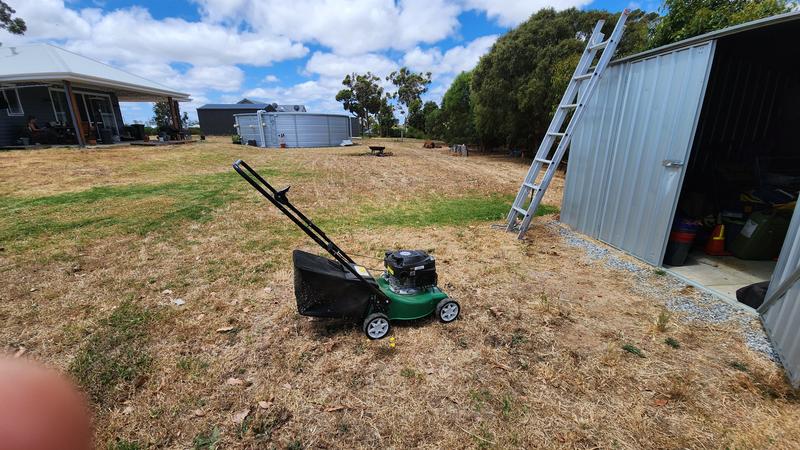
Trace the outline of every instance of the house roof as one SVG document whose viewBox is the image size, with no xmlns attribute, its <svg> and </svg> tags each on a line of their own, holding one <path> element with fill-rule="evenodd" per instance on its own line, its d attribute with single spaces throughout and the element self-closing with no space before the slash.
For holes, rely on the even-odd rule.
<svg viewBox="0 0 800 450">
<path fill-rule="evenodd" d="M 69 81 L 76 85 L 87 87 L 102 88 L 114 91 L 121 101 L 154 101 L 169 97 L 179 101 L 189 101 L 189 94 L 175 91 L 166 86 L 139 76 L 92 59 L 49 44 L 28 44 L 16 46 L 0 46 L 0 84 L 17 84 L 51 82 Z"/>
<path fill-rule="evenodd" d="M 692 46 L 720 38 L 738 34 L 783 23 L 791 22 L 800 20 L 800 11 L 793 11 L 786 13 L 764 18 L 721 29 L 662 46 L 636 54 L 617 59 L 611 63 L 613 64 L 641 59 L 686 47 Z"/>
</svg>

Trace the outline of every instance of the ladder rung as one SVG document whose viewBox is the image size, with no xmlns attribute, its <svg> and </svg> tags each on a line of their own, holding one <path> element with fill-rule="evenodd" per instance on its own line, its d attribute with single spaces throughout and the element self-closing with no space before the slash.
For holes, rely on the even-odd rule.
<svg viewBox="0 0 800 450">
<path fill-rule="evenodd" d="M 582 81 L 591 78 L 594 74 L 595 72 L 594 71 L 581 75 L 575 76 L 573 79 L 573 80 L 578 81 Z"/>
<path fill-rule="evenodd" d="M 527 211 L 523 209 L 516 206 L 512 206 L 513 209 L 520 214 L 524 216 L 527 215 Z"/>
<path fill-rule="evenodd" d="M 573 104 L 568 104 L 560 105 L 561 108 L 566 109 L 577 108 L 578 104 L 576 103 L 571 103 Z"/>
<path fill-rule="evenodd" d="M 539 189 L 539 185 L 531 184 L 533 183 L 523 182 L 523 186 L 527 187 L 532 190 L 537 190 Z"/>
<path fill-rule="evenodd" d="M 542 158 L 535 157 L 534 160 L 541 163 L 552 164 L 552 160 L 549 160 Z"/>
<path fill-rule="evenodd" d="M 593 50 L 605 48 L 608 45 L 609 41 L 610 40 L 605 40 L 607 41 L 600 42 L 600 43 L 589 46 L 590 50 Z"/>
<path fill-rule="evenodd" d="M 565 133 L 559 132 L 549 132 L 546 134 L 552 136 L 557 137 L 561 137 L 565 136 Z"/>
</svg>

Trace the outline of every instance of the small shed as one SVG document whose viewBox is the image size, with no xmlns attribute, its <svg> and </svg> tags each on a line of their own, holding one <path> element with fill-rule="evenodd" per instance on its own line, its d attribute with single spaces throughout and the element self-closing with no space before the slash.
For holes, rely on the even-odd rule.
<svg viewBox="0 0 800 450">
<path fill-rule="evenodd" d="M 250 114 L 238 114 L 234 116 L 238 133 L 244 143 L 255 141 L 257 146 L 275 148 L 280 147 L 282 143 L 288 148 L 303 147 L 325 147 L 338 146 L 345 140 L 352 138 L 351 117 L 346 115 L 309 113 L 275 112 L 260 111 Z"/>
<path fill-rule="evenodd" d="M 279 112 L 306 112 L 305 105 L 282 105 L 262 103 L 258 103 L 246 98 L 245 98 L 234 104 L 207 104 L 202 106 L 197 109 L 198 119 L 200 127 L 203 133 L 207 135 L 232 135 L 236 134 L 234 115 L 241 114 L 254 113 L 259 110 L 271 110 Z"/>
<path fill-rule="evenodd" d="M 754 311 L 737 300 L 739 289 L 760 281 L 769 283 L 763 303 L 755 305 L 794 386 L 800 386 L 800 226 L 800 213 L 794 208 L 800 188 L 800 143 L 796 127 L 800 120 L 800 48 L 789 44 L 800 39 L 800 13 L 793 12 L 724 29 L 615 61 L 607 68 L 575 131 L 570 149 L 561 220 L 576 230 L 607 243 L 653 265 L 663 266 L 689 283 L 715 293 L 736 305 Z M 669 257 L 678 246 L 675 232 L 696 226 L 694 245 L 683 262 Z M 707 250 L 706 243 L 717 236 L 716 251 Z"/>
</svg>

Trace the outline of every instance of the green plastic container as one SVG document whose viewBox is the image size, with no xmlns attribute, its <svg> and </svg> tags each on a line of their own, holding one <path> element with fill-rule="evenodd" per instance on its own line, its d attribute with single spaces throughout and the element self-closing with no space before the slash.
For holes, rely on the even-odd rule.
<svg viewBox="0 0 800 450">
<path fill-rule="evenodd" d="M 749 260 L 769 260 L 777 258 L 789 226 L 789 219 L 773 212 L 755 212 L 748 219 L 732 243 L 729 250 L 738 258 Z"/>
</svg>

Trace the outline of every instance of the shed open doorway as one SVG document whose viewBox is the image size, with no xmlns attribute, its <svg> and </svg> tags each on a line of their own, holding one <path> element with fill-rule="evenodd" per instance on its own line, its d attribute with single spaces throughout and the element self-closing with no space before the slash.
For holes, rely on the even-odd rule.
<svg viewBox="0 0 800 450">
<path fill-rule="evenodd" d="M 800 108 L 800 51 L 794 46 L 779 44 L 795 42 L 800 34 L 800 23 L 794 21 L 723 37 L 718 40 L 710 76 L 664 262 L 677 275 L 733 300 L 737 300 L 737 290 L 755 283 L 768 281 L 772 275 L 790 222 L 800 186 Z M 757 308 L 760 298 L 751 296 L 746 299 L 748 306 Z M 767 289 L 750 289 L 750 293 L 765 293 Z M 724 225 L 724 236 L 720 239 L 721 228 L 717 225 Z M 738 301 L 745 300 L 741 292 Z"/>
</svg>

